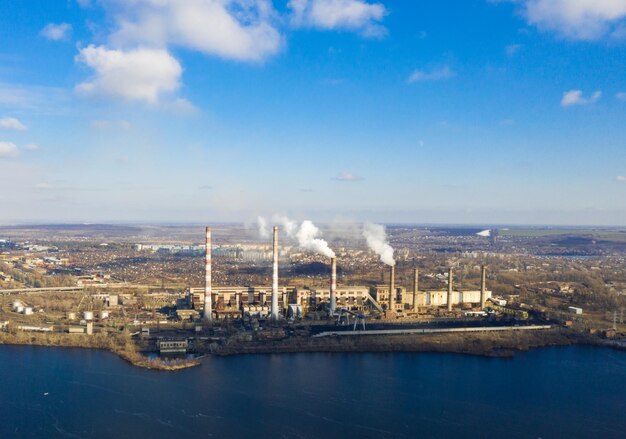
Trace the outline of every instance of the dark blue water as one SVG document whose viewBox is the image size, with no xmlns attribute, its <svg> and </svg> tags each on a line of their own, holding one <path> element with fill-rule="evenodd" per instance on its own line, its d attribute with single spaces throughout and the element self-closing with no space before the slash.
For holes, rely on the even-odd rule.
<svg viewBox="0 0 626 439">
<path fill-rule="evenodd" d="M 512 359 L 494 359 L 448 354 L 321 354 L 264 355 L 206 359 L 201 367 L 174 373 L 138 369 L 106 352 L 71 349 L 0 346 L 0 438 L 25 437 L 111 438 L 116 437 L 320 437 L 393 437 L 626 438 L 626 352 L 586 347 L 549 348 L 521 354 Z"/>
</svg>

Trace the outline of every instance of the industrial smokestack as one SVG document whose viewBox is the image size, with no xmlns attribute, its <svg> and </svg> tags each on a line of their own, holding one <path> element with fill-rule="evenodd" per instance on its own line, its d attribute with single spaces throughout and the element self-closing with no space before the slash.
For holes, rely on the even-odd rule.
<svg viewBox="0 0 626 439">
<path fill-rule="evenodd" d="M 413 291 L 414 292 L 413 297 L 413 311 L 416 312 L 418 311 L 417 299 L 418 295 L 418 268 L 414 268 Z"/>
<path fill-rule="evenodd" d="M 209 321 L 213 320 L 212 319 L 212 291 L 211 268 L 211 228 L 206 226 L 205 259 L 205 276 L 204 299 L 204 318 Z"/>
<path fill-rule="evenodd" d="M 390 269 L 390 273 L 389 294 L 389 311 L 394 312 L 395 312 L 395 266 L 391 264 Z"/>
<path fill-rule="evenodd" d="M 276 321 L 279 318 L 278 313 L 278 227 L 274 225 L 273 232 L 273 266 L 272 283 L 271 306 L 271 319 Z"/>
<path fill-rule="evenodd" d="M 480 297 L 480 301 L 481 309 L 485 309 L 486 299 L 486 269 L 485 265 L 481 265 L 481 284 Z"/>
<path fill-rule="evenodd" d="M 447 305 L 447 309 L 448 311 L 452 311 L 452 291 L 453 285 L 452 268 L 448 268 L 448 284 Z"/>
<path fill-rule="evenodd" d="M 337 277 L 336 268 L 336 257 L 331 257 L 331 268 L 330 291 L 330 314 L 332 317 L 335 313 L 336 307 L 336 283 Z"/>
</svg>

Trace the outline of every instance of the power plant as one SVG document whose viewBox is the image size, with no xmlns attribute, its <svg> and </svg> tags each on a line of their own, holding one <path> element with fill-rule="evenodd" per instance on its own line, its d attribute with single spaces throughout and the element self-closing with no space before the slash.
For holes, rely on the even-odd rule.
<svg viewBox="0 0 626 439">
<path fill-rule="evenodd" d="M 287 317 L 289 313 L 300 316 L 314 315 L 318 318 L 334 317 L 340 311 L 366 313 L 373 317 L 387 319 L 410 318 L 437 308 L 444 307 L 451 314 L 455 306 L 464 309 L 474 307 L 485 308 L 493 292 L 486 290 L 486 267 L 481 265 L 480 290 L 455 291 L 453 283 L 453 269 L 447 268 L 447 291 L 429 290 L 419 291 L 419 271 L 416 266 L 412 271 L 413 279 L 412 292 L 396 285 L 396 264 L 389 264 L 389 281 L 387 285 L 365 286 L 337 286 L 337 256 L 330 257 L 330 273 L 328 289 L 290 286 L 279 287 L 278 269 L 279 265 L 278 227 L 274 225 L 272 239 L 272 282 L 270 290 L 263 286 L 233 286 L 213 288 L 211 284 L 211 227 L 206 227 L 205 284 L 203 289 L 191 288 L 190 295 L 193 308 L 201 310 L 206 321 L 245 317 L 268 318 L 274 322 Z M 325 313 L 319 314 L 325 309 Z"/>
</svg>

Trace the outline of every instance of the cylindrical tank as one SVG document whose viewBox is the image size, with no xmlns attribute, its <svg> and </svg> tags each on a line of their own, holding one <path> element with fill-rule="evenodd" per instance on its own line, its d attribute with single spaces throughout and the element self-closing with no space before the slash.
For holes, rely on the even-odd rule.
<svg viewBox="0 0 626 439">
<path fill-rule="evenodd" d="M 76 318 L 76 313 L 74 312 L 68 312 L 67 315 L 67 319 L 70 320 L 75 320 Z"/>
<path fill-rule="evenodd" d="M 101 313 L 101 319 L 105 319 L 109 318 L 109 311 L 105 310 L 102 310 Z"/>
<path fill-rule="evenodd" d="M 25 307 L 24 310 L 24 314 L 27 315 L 32 315 L 33 313 L 33 308 L 31 307 Z"/>
<path fill-rule="evenodd" d="M 22 306 L 22 303 L 19 301 L 14 301 L 12 304 L 12 308 L 15 312 L 18 308 L 18 307 Z"/>
<path fill-rule="evenodd" d="M 24 311 L 24 306 L 20 304 L 20 305 L 17 306 L 15 310 L 16 312 L 21 313 Z"/>
<path fill-rule="evenodd" d="M 83 315 L 85 321 L 86 320 L 93 320 L 94 316 L 93 311 L 85 311 Z"/>
</svg>

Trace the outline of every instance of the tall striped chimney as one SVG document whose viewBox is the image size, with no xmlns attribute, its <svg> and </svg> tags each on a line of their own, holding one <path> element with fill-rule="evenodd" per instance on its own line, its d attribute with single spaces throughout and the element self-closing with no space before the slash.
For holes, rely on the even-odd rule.
<svg viewBox="0 0 626 439">
<path fill-rule="evenodd" d="M 452 268 L 448 268 L 448 284 L 447 305 L 447 309 L 448 311 L 452 311 L 452 295 L 453 283 Z"/>
<path fill-rule="evenodd" d="M 206 226 L 205 259 L 205 275 L 204 298 L 204 318 L 209 321 L 213 320 L 212 319 L 212 290 L 211 267 L 211 228 Z"/>
<path fill-rule="evenodd" d="M 418 268 L 414 268 L 413 290 L 414 294 L 413 295 L 413 311 L 416 312 L 418 311 L 417 296 L 418 298 Z"/>
<path fill-rule="evenodd" d="M 481 269 L 481 282 L 480 299 L 480 303 L 481 309 L 485 309 L 486 299 L 486 266 L 482 264 Z"/>
<path fill-rule="evenodd" d="M 278 227 L 274 225 L 273 232 L 273 267 L 272 282 L 271 305 L 271 319 L 276 321 L 279 319 L 278 302 Z"/>
<path fill-rule="evenodd" d="M 395 288 L 395 266 L 391 265 L 393 266 L 390 266 L 390 273 L 389 294 L 389 311 L 394 312 L 395 312 L 395 297 L 396 293 Z"/>
<path fill-rule="evenodd" d="M 336 261 L 336 257 L 331 257 L 331 268 L 330 291 L 330 315 L 333 316 L 336 310 L 336 293 L 337 275 L 336 271 L 337 267 Z"/>
</svg>

